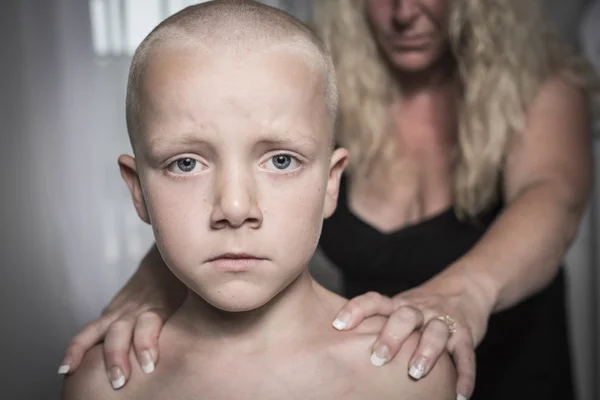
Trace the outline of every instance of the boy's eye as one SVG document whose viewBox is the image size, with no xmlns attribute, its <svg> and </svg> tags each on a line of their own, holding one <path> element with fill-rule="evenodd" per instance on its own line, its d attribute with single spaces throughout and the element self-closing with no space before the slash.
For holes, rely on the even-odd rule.
<svg viewBox="0 0 600 400">
<path fill-rule="evenodd" d="M 182 158 L 174 161 L 167 167 L 169 171 L 175 174 L 188 174 L 194 171 L 198 166 L 198 161 L 192 158 Z"/>
<path fill-rule="evenodd" d="M 294 157 L 290 155 L 286 154 L 277 154 L 269 159 L 266 163 L 266 168 L 270 170 L 281 171 L 292 170 L 298 168 L 299 161 Z"/>
</svg>

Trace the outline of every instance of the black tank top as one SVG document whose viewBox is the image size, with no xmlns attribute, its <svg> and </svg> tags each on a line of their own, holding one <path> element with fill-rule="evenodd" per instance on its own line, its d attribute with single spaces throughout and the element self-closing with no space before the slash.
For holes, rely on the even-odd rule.
<svg viewBox="0 0 600 400">
<path fill-rule="evenodd" d="M 324 253 L 343 272 L 344 296 L 351 298 L 369 291 L 375 291 L 391 296 L 423 283 L 444 269 L 470 250 L 481 237 L 497 214 L 497 211 L 480 218 L 478 223 L 464 222 L 458 219 L 452 209 L 448 209 L 417 224 L 406 227 L 390 233 L 382 233 L 355 216 L 348 208 L 346 180 L 342 177 L 338 207 L 334 215 L 324 222 L 320 245 Z M 563 268 L 550 285 L 540 292 L 509 310 L 494 314 L 490 319 L 486 336 L 477 349 L 477 380 L 473 400 L 529 400 L 533 399 L 562 400 L 575 398 L 572 382 L 566 320 L 564 277 Z"/>
</svg>

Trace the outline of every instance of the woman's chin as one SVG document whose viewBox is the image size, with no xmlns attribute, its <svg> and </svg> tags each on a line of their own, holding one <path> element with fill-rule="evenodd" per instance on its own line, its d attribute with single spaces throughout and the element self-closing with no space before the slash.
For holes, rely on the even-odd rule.
<svg viewBox="0 0 600 400">
<path fill-rule="evenodd" d="M 418 74 L 431 68 L 435 63 L 437 57 L 433 54 L 417 52 L 404 52 L 400 53 L 393 53 L 390 58 L 393 68 L 397 71 L 404 74 Z"/>
</svg>

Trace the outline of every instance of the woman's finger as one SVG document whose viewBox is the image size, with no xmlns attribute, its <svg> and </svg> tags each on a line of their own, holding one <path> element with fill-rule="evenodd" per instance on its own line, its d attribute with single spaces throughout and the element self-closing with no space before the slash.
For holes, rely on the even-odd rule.
<svg viewBox="0 0 600 400">
<path fill-rule="evenodd" d="M 143 371 L 147 374 L 153 372 L 158 359 L 158 339 L 161 330 L 167 318 L 166 313 L 158 311 L 148 311 L 143 313 L 138 317 L 134 332 L 134 345 L 136 352 L 137 358 Z"/>
<path fill-rule="evenodd" d="M 107 333 L 104 343 L 104 358 L 110 383 L 115 390 L 124 386 L 130 375 L 131 368 L 129 360 L 129 353 L 131 346 L 135 323 L 135 319 L 131 317 L 127 317 L 114 322 L 110 327 Z"/>
<path fill-rule="evenodd" d="M 390 360 L 394 358 L 408 337 L 423 324 L 424 317 L 422 311 L 410 306 L 406 306 L 398 309 L 391 314 L 374 345 L 370 361 L 374 366 L 382 366 Z"/>
<path fill-rule="evenodd" d="M 87 324 L 71 341 L 65 351 L 65 355 L 58 370 L 59 374 L 73 373 L 79 366 L 86 352 L 103 339 L 110 325 L 117 319 L 118 315 L 109 313 Z"/>
<path fill-rule="evenodd" d="M 391 299 L 376 292 L 369 292 L 365 294 L 351 299 L 343 308 L 334 320 L 333 325 L 336 329 L 341 330 L 351 329 L 355 327 L 366 318 L 375 315 L 382 315 L 389 316 L 394 310 L 393 304 Z"/>
<path fill-rule="evenodd" d="M 459 328 L 455 334 L 456 336 L 452 338 L 449 344 L 449 349 L 452 355 L 457 371 L 458 376 L 457 381 L 457 400 L 467 400 L 472 394 L 475 386 L 476 370 L 476 358 L 473 343 L 470 334 L 465 330 Z"/>
<path fill-rule="evenodd" d="M 437 318 L 432 318 L 426 325 L 422 332 L 419 343 L 412 356 L 409 368 L 409 375 L 415 379 L 420 379 L 429 373 L 431 367 L 435 364 L 442 353 L 446 350 L 448 341 L 450 337 L 450 332 L 448 326 Z"/>
</svg>

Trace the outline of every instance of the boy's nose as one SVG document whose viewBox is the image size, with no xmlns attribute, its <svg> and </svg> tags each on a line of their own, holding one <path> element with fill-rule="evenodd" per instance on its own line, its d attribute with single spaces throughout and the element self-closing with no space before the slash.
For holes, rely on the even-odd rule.
<svg viewBox="0 0 600 400">
<path fill-rule="evenodd" d="M 229 227 L 236 228 L 246 225 L 252 228 L 258 228 L 262 222 L 262 213 L 256 201 L 256 186 L 250 178 L 242 176 L 240 173 L 231 173 L 221 177 L 216 184 L 215 199 L 214 206 L 211 215 L 211 226 L 215 229 L 221 229 Z"/>
</svg>

